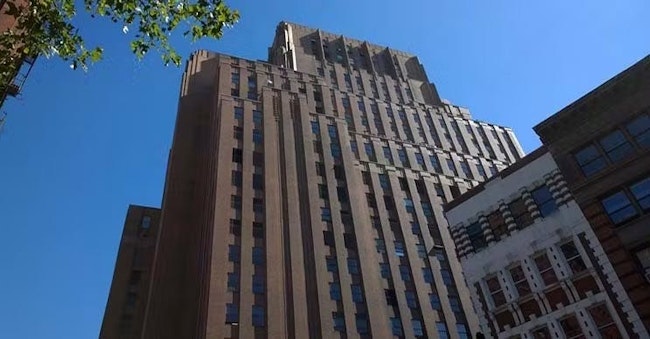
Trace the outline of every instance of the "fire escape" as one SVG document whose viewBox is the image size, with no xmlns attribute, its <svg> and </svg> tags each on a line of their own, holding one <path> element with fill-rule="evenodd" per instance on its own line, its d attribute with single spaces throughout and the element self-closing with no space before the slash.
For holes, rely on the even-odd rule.
<svg viewBox="0 0 650 339">
<path fill-rule="evenodd" d="M 3 105 L 8 96 L 15 97 L 20 93 L 23 85 L 32 69 L 35 62 L 36 58 L 32 56 L 29 56 L 24 58 L 17 70 L 12 80 L 7 84 L 2 84 L 0 88 L 2 92 L 0 99 L 0 107 Z"/>
</svg>

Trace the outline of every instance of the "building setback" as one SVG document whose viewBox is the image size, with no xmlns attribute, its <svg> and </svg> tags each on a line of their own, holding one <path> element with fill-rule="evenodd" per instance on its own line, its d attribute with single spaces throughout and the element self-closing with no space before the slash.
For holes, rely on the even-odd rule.
<svg viewBox="0 0 650 339">
<path fill-rule="evenodd" d="M 169 160 L 157 248 L 145 315 L 142 338 L 437 338 L 470 338 L 479 328 L 441 206 L 524 155 L 511 129 L 473 120 L 468 110 L 441 100 L 416 56 L 392 49 L 298 25 L 283 22 L 278 25 L 267 63 L 198 50 L 189 60 L 183 77 L 177 120 Z"/>
<path fill-rule="evenodd" d="M 615 271 L 641 319 L 634 324 L 635 328 L 650 328 L 650 213 L 650 55 L 539 124 L 534 128 L 555 159 L 571 191 L 612 263 Z M 615 288 L 614 293 L 626 293 Z"/>
<path fill-rule="evenodd" d="M 613 269 L 612 264 L 568 189 L 567 184 L 550 154 L 543 146 L 480 186 L 474 188 L 446 206 L 446 214 L 464 273 L 479 319 L 481 331 L 495 338 L 648 338 L 648 332 L 641 326 L 633 326 L 639 318 Z"/>
</svg>

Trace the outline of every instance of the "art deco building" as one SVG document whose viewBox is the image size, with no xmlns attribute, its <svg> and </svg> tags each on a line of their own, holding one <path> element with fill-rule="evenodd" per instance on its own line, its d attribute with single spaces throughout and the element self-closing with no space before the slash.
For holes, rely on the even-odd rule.
<svg viewBox="0 0 650 339">
<path fill-rule="evenodd" d="M 137 301 L 146 304 L 146 312 L 140 336 L 146 338 L 470 338 L 479 328 L 441 205 L 522 157 L 522 150 L 510 129 L 472 119 L 468 110 L 442 100 L 415 55 L 290 23 L 279 23 L 267 62 L 255 61 L 204 51 L 195 52 L 188 61 L 182 83 L 178 114 L 169 161 L 150 290 Z"/>
</svg>

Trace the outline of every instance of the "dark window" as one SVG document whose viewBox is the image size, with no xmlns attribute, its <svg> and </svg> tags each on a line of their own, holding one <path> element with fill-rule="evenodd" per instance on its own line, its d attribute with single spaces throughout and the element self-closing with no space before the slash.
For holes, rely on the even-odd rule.
<svg viewBox="0 0 650 339">
<path fill-rule="evenodd" d="M 353 235 L 349 233 L 344 233 L 344 244 L 347 249 L 356 250 L 356 243 Z"/>
<path fill-rule="evenodd" d="M 390 277 L 390 267 L 388 263 L 380 263 L 380 268 L 381 276 L 382 278 L 389 279 Z"/>
<path fill-rule="evenodd" d="M 396 150 L 398 151 L 398 155 L 401 163 L 403 167 L 409 167 L 409 164 L 407 156 L 405 150 L 400 148 L 400 149 Z"/>
<path fill-rule="evenodd" d="M 601 200 L 601 202 L 612 222 L 617 225 L 621 224 L 638 215 L 637 211 L 624 191 L 620 191 Z"/>
<path fill-rule="evenodd" d="M 464 160 L 460 162 L 461 168 L 465 176 L 466 177 L 470 179 L 474 179 L 474 178 L 471 172 L 468 162 L 465 160 Z"/>
<path fill-rule="evenodd" d="M 263 166 L 264 162 L 264 154 L 260 152 L 254 151 L 253 154 L 253 165 L 256 166 Z"/>
<path fill-rule="evenodd" d="M 453 312 L 459 315 L 462 314 L 462 309 L 460 301 L 458 297 L 450 295 L 449 298 L 449 300 L 450 306 Z M 460 318 L 460 316 L 457 316 L 457 318 Z"/>
<path fill-rule="evenodd" d="M 505 304 L 506 302 L 505 294 L 504 293 L 497 277 L 492 277 L 485 280 L 487 286 L 495 307 L 498 307 Z"/>
<path fill-rule="evenodd" d="M 524 272 L 520 265 L 518 265 L 509 269 L 510 273 L 516 289 L 519 295 L 519 297 L 523 297 L 528 295 L 531 293 L 531 289 Z"/>
<path fill-rule="evenodd" d="M 264 276 L 259 275 L 255 274 L 254 276 L 253 274 L 253 293 L 256 294 L 264 294 L 265 292 L 265 281 Z"/>
<path fill-rule="evenodd" d="M 336 179 L 339 180 L 345 180 L 345 171 L 342 165 L 335 165 L 334 168 L 334 174 Z"/>
<path fill-rule="evenodd" d="M 234 148 L 233 147 L 232 154 L 232 161 L 236 163 L 242 163 L 243 153 L 242 149 Z"/>
<path fill-rule="evenodd" d="M 341 149 L 339 144 L 337 143 L 331 143 L 330 146 L 331 150 L 331 154 L 333 158 L 337 159 L 341 158 Z"/>
<path fill-rule="evenodd" d="M 234 170 L 232 172 L 232 185 L 239 187 L 241 187 L 242 183 L 242 172 Z"/>
<path fill-rule="evenodd" d="M 319 198 L 327 200 L 328 198 L 328 190 L 326 185 L 322 184 L 318 184 L 318 186 Z"/>
<path fill-rule="evenodd" d="M 385 253 L 386 249 L 385 243 L 383 239 L 376 238 L 375 240 L 376 242 L 376 249 L 378 253 Z"/>
<path fill-rule="evenodd" d="M 388 305 L 395 306 L 397 306 L 397 298 L 394 290 L 392 289 L 385 289 L 385 294 L 386 300 Z"/>
<path fill-rule="evenodd" d="M 599 142 L 611 162 L 617 162 L 621 160 L 626 158 L 634 152 L 632 145 L 628 141 L 625 136 L 619 129 L 613 132 L 602 138 L 601 138 Z"/>
<path fill-rule="evenodd" d="M 419 165 L 423 168 L 425 167 L 425 163 L 423 155 L 420 153 L 415 153 L 416 160 Z"/>
<path fill-rule="evenodd" d="M 330 222 L 332 221 L 331 212 L 329 208 L 324 207 L 322 208 L 321 209 L 321 220 L 324 221 Z"/>
<path fill-rule="evenodd" d="M 371 183 L 371 177 L 369 173 L 364 171 L 362 173 L 362 180 L 365 186 L 366 185 L 370 185 Z"/>
<path fill-rule="evenodd" d="M 231 88 L 231 96 L 239 97 L 240 94 L 239 89 L 233 88 Z"/>
<path fill-rule="evenodd" d="M 330 283 L 330 296 L 332 300 L 335 300 L 340 301 L 341 299 L 341 295 L 340 284 L 338 283 Z"/>
<path fill-rule="evenodd" d="M 263 190 L 264 188 L 264 179 L 263 175 L 259 174 L 253 174 L 253 188 L 257 190 Z"/>
<path fill-rule="evenodd" d="M 422 321 L 417 319 L 413 319 L 411 320 L 414 334 L 416 337 L 420 337 L 424 336 L 423 326 L 422 325 Z"/>
<path fill-rule="evenodd" d="M 523 199 L 519 198 L 510 203 L 509 206 L 510 211 L 513 218 L 518 227 L 521 229 L 532 224 L 533 223 L 533 219 L 529 212 L 527 207 L 525 204 Z"/>
<path fill-rule="evenodd" d="M 253 118 L 254 124 L 258 125 L 262 124 L 263 118 L 263 116 L 262 111 L 257 110 L 253 110 Z"/>
<path fill-rule="evenodd" d="M 571 241 L 561 245 L 560 248 L 565 258 L 573 273 L 576 274 L 586 270 L 586 266 L 580 255 L 580 254 L 574 242 Z"/>
<path fill-rule="evenodd" d="M 436 322 L 436 326 L 438 333 L 438 338 L 441 339 L 449 339 L 447 327 L 445 323 L 443 322 Z"/>
<path fill-rule="evenodd" d="M 357 332 L 360 334 L 367 334 L 369 333 L 368 324 L 368 317 L 366 314 L 360 313 L 362 314 L 356 314 L 356 322 Z"/>
<path fill-rule="evenodd" d="M 650 208 L 650 178 L 646 178 L 631 185 L 630 190 L 632 194 L 636 200 L 638 204 L 643 210 L 647 212 Z"/>
<path fill-rule="evenodd" d="M 487 217 L 489 225 L 496 240 L 501 239 L 507 232 L 507 227 L 501 211 L 497 210 L 497 211 L 492 213 Z"/>
<path fill-rule="evenodd" d="M 357 284 L 353 284 L 352 286 L 351 284 L 352 298 L 353 302 L 359 304 L 364 302 L 363 293 L 361 286 Z"/>
<path fill-rule="evenodd" d="M 441 310 L 441 304 L 439 296 L 435 293 L 431 293 L 430 295 L 429 293 L 430 302 L 432 309 L 437 310 Z"/>
<path fill-rule="evenodd" d="M 229 245 L 229 261 L 234 262 L 239 262 L 240 260 L 240 249 L 238 245 Z"/>
<path fill-rule="evenodd" d="M 446 159 L 447 166 L 449 170 L 453 173 L 454 176 L 458 176 L 458 174 L 454 163 L 452 159 Z"/>
<path fill-rule="evenodd" d="M 330 272 L 338 272 L 338 266 L 336 257 L 335 257 L 330 256 L 326 257 L 326 262 L 327 270 Z"/>
<path fill-rule="evenodd" d="M 388 195 L 384 195 L 383 197 L 385 205 L 387 210 L 393 210 L 395 209 L 395 205 L 392 199 L 392 196 Z"/>
<path fill-rule="evenodd" d="M 627 124 L 626 128 L 628 132 L 639 145 L 643 147 L 650 147 L 650 117 L 647 115 L 642 115 L 636 119 L 631 122 Z"/>
<path fill-rule="evenodd" d="M 427 267 L 423 268 L 422 267 L 423 277 L 425 282 L 430 284 L 434 283 L 434 281 L 433 274 L 431 269 Z"/>
<path fill-rule="evenodd" d="M 416 245 L 418 256 L 419 257 L 423 259 L 426 259 L 427 255 L 427 252 L 424 244 L 416 244 Z"/>
<path fill-rule="evenodd" d="M 263 223 L 259 222 L 253 222 L 253 234 L 254 238 L 264 238 L 264 232 Z"/>
<path fill-rule="evenodd" d="M 393 163 L 393 159 L 390 148 L 391 147 L 385 146 L 383 148 L 382 146 L 383 153 L 386 160 L 392 165 Z"/>
<path fill-rule="evenodd" d="M 546 254 L 542 254 L 534 259 L 535 263 L 540 274 L 546 286 L 548 286 L 558 281 L 558 279 L 553 269 L 551 262 Z"/>
<path fill-rule="evenodd" d="M 257 305 L 253 305 L 252 310 L 252 318 L 253 326 L 256 327 L 264 327 L 265 325 L 265 311 L 263 306 Z"/>
<path fill-rule="evenodd" d="M 415 210 L 413 200 L 410 198 L 405 198 L 404 200 L 404 204 L 405 208 L 408 213 L 415 213 Z"/>
<path fill-rule="evenodd" d="M 323 163 L 321 162 L 316 162 L 316 172 L 318 176 L 325 176 L 325 168 Z"/>
<path fill-rule="evenodd" d="M 405 295 L 408 307 L 412 309 L 417 309 L 417 302 L 415 293 L 412 291 L 405 291 Z"/>
<path fill-rule="evenodd" d="M 607 166 L 606 162 L 604 158 L 597 149 L 594 145 L 590 145 L 577 152 L 574 156 L 584 175 L 588 177 L 598 172 Z"/>
<path fill-rule="evenodd" d="M 409 267 L 405 265 L 400 265 L 399 268 L 400 274 L 403 281 L 411 281 L 410 272 Z"/>
<path fill-rule="evenodd" d="M 253 247 L 252 256 L 252 261 L 254 265 L 260 265 L 264 264 L 265 259 L 263 247 Z"/>
<path fill-rule="evenodd" d="M 241 199 L 241 197 L 233 195 L 231 197 L 231 207 L 235 209 L 241 209 L 242 204 Z"/>
<path fill-rule="evenodd" d="M 334 326 L 335 331 L 341 332 L 345 332 L 345 321 L 344 317 L 343 312 L 333 312 L 332 314 Z"/>
<path fill-rule="evenodd" d="M 400 241 L 396 241 L 394 242 L 396 255 L 399 257 L 401 257 L 405 256 L 404 243 Z"/>
<path fill-rule="evenodd" d="M 593 307 L 588 310 L 602 338 L 621 338 L 620 334 L 617 329 L 616 325 L 609 312 L 605 304 L 601 304 Z"/>
<path fill-rule="evenodd" d="M 477 251 L 487 246 L 487 243 L 485 239 L 482 226 L 477 222 L 468 226 L 466 229 L 468 237 L 475 251 Z"/>
<path fill-rule="evenodd" d="M 313 134 L 320 135 L 320 131 L 318 122 L 316 121 L 311 121 L 311 129 Z"/>
<path fill-rule="evenodd" d="M 253 142 L 256 144 L 261 144 L 263 141 L 263 137 L 262 130 L 258 129 L 253 129 Z"/>
<path fill-rule="evenodd" d="M 574 314 L 572 314 L 560 320 L 560 325 L 563 331 L 567 338 L 571 339 L 578 338 L 585 338 L 582 331 L 580 324 Z"/>
<path fill-rule="evenodd" d="M 482 178 L 486 178 L 486 173 L 481 163 L 477 163 L 476 167 L 479 174 Z"/>
<path fill-rule="evenodd" d="M 338 134 L 336 126 L 332 125 L 328 125 L 328 133 L 330 137 L 330 138 L 335 139 L 338 137 Z"/>
<path fill-rule="evenodd" d="M 226 306 L 226 323 L 229 324 L 238 323 L 239 316 L 238 311 L 238 305 L 230 303 L 229 302 Z"/>
<path fill-rule="evenodd" d="M 444 284 L 448 286 L 454 285 L 453 284 L 453 279 L 450 271 L 446 269 L 441 269 L 440 272 L 443 279 Z"/>
<path fill-rule="evenodd" d="M 359 263 L 357 259 L 355 258 L 348 258 L 347 260 L 348 270 L 350 274 L 359 274 Z"/>
<path fill-rule="evenodd" d="M 461 323 L 459 323 L 455 325 L 460 339 L 471 339 L 471 336 L 468 330 L 466 325 Z"/>
<path fill-rule="evenodd" d="M 233 129 L 233 137 L 237 140 L 243 140 L 243 128 L 236 126 L 234 126 Z"/>
<path fill-rule="evenodd" d="M 335 243 L 334 238 L 332 231 L 323 231 L 324 239 L 324 244 L 327 246 L 331 246 L 333 247 Z"/>
<path fill-rule="evenodd" d="M 239 289 L 239 277 L 238 273 L 229 272 L 228 275 L 227 285 L 228 291 L 238 291 Z"/>
<path fill-rule="evenodd" d="M 393 317 L 389 320 L 391 320 L 392 334 L 395 336 L 399 336 L 399 337 L 403 336 L 403 333 L 402 326 L 400 318 L 396 317 Z"/>
<path fill-rule="evenodd" d="M 256 213 L 263 213 L 264 211 L 264 203 L 262 199 L 258 198 L 254 198 L 253 201 L 253 211 Z"/>
<path fill-rule="evenodd" d="M 436 173 L 442 173 L 442 171 L 439 160 L 435 154 L 431 154 L 433 155 L 429 155 L 430 160 L 432 164 L 433 168 Z"/>
<path fill-rule="evenodd" d="M 242 120 L 243 118 L 244 111 L 243 107 L 234 107 L 234 118 L 237 120 Z"/>
<path fill-rule="evenodd" d="M 542 217 L 545 217 L 557 210 L 557 206 L 549 189 L 545 184 L 531 192 L 531 194 L 539 210 Z"/>
</svg>

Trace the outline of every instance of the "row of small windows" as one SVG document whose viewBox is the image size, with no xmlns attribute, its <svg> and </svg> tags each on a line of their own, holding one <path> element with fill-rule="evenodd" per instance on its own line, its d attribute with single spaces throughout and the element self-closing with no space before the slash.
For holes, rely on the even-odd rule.
<svg viewBox="0 0 650 339">
<path fill-rule="evenodd" d="M 265 310 L 263 306 L 259 305 L 252 305 L 252 323 L 254 327 L 265 327 Z M 226 306 L 226 324 L 231 324 L 235 325 L 239 323 L 239 305 L 232 303 L 227 303 Z"/>
<path fill-rule="evenodd" d="M 557 205 L 547 185 L 543 185 L 530 192 L 532 198 L 542 218 L 546 217 L 557 211 Z M 508 207 L 519 230 L 532 224 L 534 220 L 522 197 L 509 202 Z M 476 252 L 488 246 L 485 233 L 482 225 L 477 221 L 466 227 L 466 231 L 471 244 Z M 487 216 L 488 225 L 494 236 L 494 240 L 498 241 L 503 237 L 507 235 L 507 226 L 501 210 L 498 210 Z"/>
<path fill-rule="evenodd" d="M 574 155 L 575 160 L 582 171 L 585 177 L 589 177 L 599 172 L 610 165 L 625 160 L 635 153 L 644 149 L 650 148 L 650 116 L 643 114 L 634 120 L 602 137 L 594 142 L 577 151 Z"/>
</svg>

